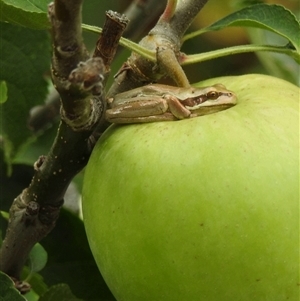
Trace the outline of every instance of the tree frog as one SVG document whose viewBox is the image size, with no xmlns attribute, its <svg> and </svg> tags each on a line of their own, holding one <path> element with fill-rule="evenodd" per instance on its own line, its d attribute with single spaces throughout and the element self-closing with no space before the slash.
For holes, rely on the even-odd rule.
<svg viewBox="0 0 300 301">
<path fill-rule="evenodd" d="M 106 120 L 112 123 L 140 123 L 160 121 L 168 121 L 184 119 L 209 114 L 229 108 L 233 106 L 237 103 L 237 97 L 233 92 L 226 89 L 224 85 L 218 84 L 208 87 L 201 88 L 191 87 L 176 87 L 158 84 L 152 84 L 137 88 L 118 94 L 113 98 L 108 99 L 109 108 L 106 112 Z"/>
</svg>

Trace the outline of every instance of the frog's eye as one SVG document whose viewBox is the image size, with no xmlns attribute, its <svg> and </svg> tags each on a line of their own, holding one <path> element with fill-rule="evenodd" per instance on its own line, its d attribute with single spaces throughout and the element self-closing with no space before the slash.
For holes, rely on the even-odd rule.
<svg viewBox="0 0 300 301">
<path fill-rule="evenodd" d="M 213 100 L 217 99 L 219 97 L 219 93 L 215 91 L 211 91 L 207 93 L 207 98 Z"/>
</svg>

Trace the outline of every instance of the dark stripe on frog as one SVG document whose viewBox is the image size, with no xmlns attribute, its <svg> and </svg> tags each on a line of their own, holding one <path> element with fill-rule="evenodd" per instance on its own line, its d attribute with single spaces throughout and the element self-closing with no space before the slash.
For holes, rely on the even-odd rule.
<svg viewBox="0 0 300 301">
<path fill-rule="evenodd" d="M 185 106 L 193 107 L 194 106 L 202 103 L 208 100 L 208 98 L 206 94 L 203 94 L 196 98 L 197 97 L 188 98 L 184 100 L 179 101 Z"/>
</svg>

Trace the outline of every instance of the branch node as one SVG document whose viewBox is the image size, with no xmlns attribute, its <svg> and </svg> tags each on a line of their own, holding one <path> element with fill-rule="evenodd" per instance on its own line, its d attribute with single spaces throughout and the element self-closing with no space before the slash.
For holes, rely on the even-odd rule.
<svg viewBox="0 0 300 301">
<path fill-rule="evenodd" d="M 68 80 L 68 84 L 64 87 L 68 88 L 66 93 L 73 96 L 72 103 L 69 103 L 69 98 L 62 99 L 63 105 L 61 109 L 61 119 L 76 132 L 90 130 L 100 119 L 102 117 L 105 105 L 104 103 L 103 86 L 105 68 L 102 59 L 99 57 L 95 57 L 84 62 L 80 62 L 77 67 L 70 74 Z"/>
<path fill-rule="evenodd" d="M 18 279 L 14 277 L 10 277 L 14 283 L 15 288 L 23 295 L 27 293 L 31 290 L 31 286 L 28 282 L 19 280 Z"/>
<path fill-rule="evenodd" d="M 28 216 L 32 216 L 30 217 L 36 216 L 39 212 L 40 206 L 37 202 L 33 201 L 30 201 L 27 206 L 25 214 Z"/>
<path fill-rule="evenodd" d="M 45 225 L 54 225 L 59 215 L 59 212 L 61 207 L 63 203 L 63 200 L 61 200 L 60 204 L 57 205 L 59 206 L 48 205 L 44 205 L 40 207 L 40 211 L 39 218 L 40 222 Z"/>
<path fill-rule="evenodd" d="M 69 58 L 75 55 L 78 50 L 79 49 L 78 44 L 74 43 L 73 45 L 59 46 L 56 49 L 57 51 L 62 57 Z"/>
<path fill-rule="evenodd" d="M 102 59 L 98 57 L 89 59 L 85 62 L 80 62 L 77 67 L 77 68 L 73 70 L 70 74 L 68 79 L 71 84 L 77 85 L 80 90 L 88 92 L 89 91 L 95 95 L 99 95 L 102 93 L 104 76 L 103 75 L 104 71 L 104 67 Z"/>
<path fill-rule="evenodd" d="M 35 162 L 33 166 L 35 171 L 39 171 L 40 169 L 40 168 L 44 162 L 46 158 L 46 156 L 42 155 L 43 156 L 39 156 L 38 160 Z"/>
</svg>

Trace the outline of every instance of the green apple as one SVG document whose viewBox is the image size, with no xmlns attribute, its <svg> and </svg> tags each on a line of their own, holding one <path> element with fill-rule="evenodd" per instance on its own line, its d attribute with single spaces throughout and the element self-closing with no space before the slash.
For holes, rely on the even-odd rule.
<svg viewBox="0 0 300 301">
<path fill-rule="evenodd" d="M 213 79 L 203 82 L 203 86 L 222 83 L 229 89 L 235 91 L 238 97 L 238 104 L 230 109 L 213 114 L 181 121 L 161 122 L 110 127 L 96 145 L 86 170 L 83 191 L 83 217 L 90 246 L 99 268 L 110 289 L 118 301 L 299 301 L 299 88 L 283 80 L 263 75 L 246 75 Z"/>
</svg>

